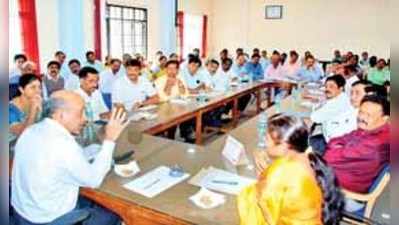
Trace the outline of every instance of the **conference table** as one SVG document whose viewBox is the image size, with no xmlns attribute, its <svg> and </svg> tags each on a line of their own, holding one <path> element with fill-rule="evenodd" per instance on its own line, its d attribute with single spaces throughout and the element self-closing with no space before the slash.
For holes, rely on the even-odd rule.
<svg viewBox="0 0 399 225">
<path fill-rule="evenodd" d="M 233 101 L 233 121 L 238 125 L 239 114 L 237 108 L 237 102 L 239 98 L 245 95 L 254 93 L 256 97 L 257 114 L 261 112 L 261 91 L 268 88 L 281 88 L 289 90 L 296 84 L 281 81 L 273 82 L 268 82 L 256 82 L 234 88 L 225 94 L 214 96 L 204 103 L 193 102 L 185 105 L 176 105 L 169 103 L 163 103 L 157 109 L 158 116 L 155 120 L 147 121 L 131 122 L 118 139 L 116 143 L 114 156 L 123 155 L 129 152 L 134 152 L 133 156 L 126 160 L 136 160 L 141 171 L 133 177 L 125 178 L 117 175 L 114 170 L 110 171 L 99 188 L 95 189 L 87 188 L 81 188 L 80 194 L 112 211 L 121 217 L 125 225 L 158 225 L 201 224 L 239 224 L 238 212 L 236 206 L 236 196 L 226 194 L 226 202 L 222 205 L 210 210 L 201 209 L 190 201 L 189 197 L 198 192 L 200 188 L 190 184 L 186 180 L 172 187 L 152 198 L 148 198 L 124 188 L 123 185 L 160 166 L 170 166 L 178 165 L 192 177 L 202 169 L 211 166 L 228 171 L 242 176 L 256 178 L 256 172 L 254 168 L 253 153 L 264 150 L 257 147 L 257 134 L 256 127 L 258 116 L 255 116 L 214 141 L 206 145 L 201 145 L 201 118 L 203 114 Z M 196 136 L 199 141 L 195 145 L 155 136 L 180 123 L 196 117 Z M 249 160 L 248 165 L 234 166 L 221 155 L 227 135 L 233 136 L 245 146 L 247 156 Z M 303 112 L 307 110 L 298 106 L 290 96 L 282 101 L 282 111 L 289 109 L 295 112 Z M 275 113 L 274 107 L 270 107 L 265 111 L 270 115 Z M 10 154 L 10 167 L 12 164 L 12 154 Z"/>
<path fill-rule="evenodd" d="M 202 136 L 203 128 L 202 119 L 204 114 L 213 110 L 231 103 L 233 104 L 232 113 L 232 123 L 233 127 L 237 125 L 240 115 L 238 108 L 238 102 L 241 97 L 252 93 L 256 99 L 256 113 L 261 112 L 262 90 L 276 88 L 276 87 L 291 90 L 294 85 L 296 84 L 288 82 L 276 82 L 270 81 L 266 82 L 256 81 L 242 85 L 233 86 L 229 91 L 209 94 L 209 100 L 205 102 L 196 101 L 197 95 L 193 95 L 189 97 L 190 101 L 185 104 L 175 104 L 170 102 L 166 102 L 159 104 L 155 112 L 159 116 L 153 120 L 133 122 L 131 124 L 136 130 L 144 132 L 148 134 L 155 135 L 168 131 L 168 129 L 176 126 L 186 121 L 195 119 L 195 134 L 196 144 L 198 145 L 202 144 L 203 134 Z M 267 99 L 267 105 L 270 105 L 271 101 L 269 96 Z"/>
<path fill-rule="evenodd" d="M 227 200 L 224 204 L 213 209 L 201 209 L 190 201 L 189 197 L 198 192 L 200 188 L 191 184 L 186 180 L 172 187 L 152 198 L 148 198 L 124 188 L 123 185 L 160 166 L 170 166 L 178 165 L 192 177 L 198 173 L 202 168 L 213 167 L 225 170 L 229 172 L 247 177 L 256 178 L 253 155 L 257 152 L 265 150 L 257 147 L 257 131 L 256 127 L 259 115 L 257 115 L 205 146 L 185 143 L 145 134 L 135 140 L 136 144 L 129 140 L 129 129 L 123 132 L 117 143 L 116 150 L 118 154 L 122 154 L 125 150 L 134 149 L 135 153 L 133 157 L 139 165 L 141 171 L 133 177 L 129 178 L 120 177 L 113 171 L 108 174 L 103 183 L 98 189 L 81 188 L 81 194 L 108 209 L 118 214 L 127 225 L 205 224 L 239 224 L 238 212 L 236 206 L 236 195 L 225 194 Z M 249 161 L 248 165 L 235 166 L 223 157 L 221 152 L 229 135 L 235 138 L 245 146 L 246 154 Z M 290 113 L 305 117 L 308 115 L 309 109 L 300 105 L 298 100 L 289 96 L 281 102 L 281 111 Z M 258 84 L 244 90 L 259 90 L 254 87 L 279 87 L 278 82 L 271 85 Z M 269 116 L 277 112 L 275 107 L 269 107 L 265 111 Z M 223 102 L 222 97 L 209 102 L 211 108 L 218 102 Z M 200 110 L 207 111 L 206 106 L 201 106 L 193 110 Z M 243 96 L 239 94 L 226 95 L 226 99 L 235 96 Z M 279 84 L 286 87 L 286 84 Z"/>
</svg>

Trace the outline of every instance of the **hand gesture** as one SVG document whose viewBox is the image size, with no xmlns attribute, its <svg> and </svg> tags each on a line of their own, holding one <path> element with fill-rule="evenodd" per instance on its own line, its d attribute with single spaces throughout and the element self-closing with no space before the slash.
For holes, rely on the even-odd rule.
<svg viewBox="0 0 399 225">
<path fill-rule="evenodd" d="M 126 118 L 126 111 L 125 113 L 122 109 L 113 108 L 110 119 L 108 123 L 105 128 L 105 140 L 109 140 L 114 142 L 119 136 L 123 130 L 128 124 L 129 122 Z"/>
</svg>

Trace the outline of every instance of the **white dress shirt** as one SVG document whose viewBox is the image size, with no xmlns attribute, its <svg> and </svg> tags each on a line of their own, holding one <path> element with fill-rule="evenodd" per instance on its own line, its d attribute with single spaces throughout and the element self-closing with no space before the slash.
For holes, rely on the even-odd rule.
<svg viewBox="0 0 399 225">
<path fill-rule="evenodd" d="M 157 94 L 157 90 L 154 86 L 145 76 L 141 75 L 138 79 L 138 81 L 135 85 L 127 76 L 123 76 L 119 78 L 114 82 L 112 90 L 112 103 L 120 103 L 124 105 L 127 110 L 130 110 L 136 103 L 144 101 L 148 98 L 153 96 Z"/>
<path fill-rule="evenodd" d="M 351 76 L 350 78 L 346 79 L 345 89 L 345 93 L 346 93 L 348 97 L 349 95 L 350 97 L 351 93 L 352 84 L 356 82 L 357 81 L 359 81 L 359 78 L 355 75 Z"/>
<path fill-rule="evenodd" d="M 323 135 L 325 138 L 326 142 L 327 142 L 333 138 L 342 136 L 353 131 L 357 129 L 357 118 L 358 110 L 352 106 L 348 106 L 350 107 L 340 113 L 332 117 L 323 124 L 322 129 Z"/>
<path fill-rule="evenodd" d="M 93 114 L 93 120 L 95 121 L 100 120 L 100 114 L 105 113 L 109 111 L 104 101 L 101 93 L 99 92 L 101 91 L 96 90 L 89 96 L 85 91 L 80 88 L 79 88 L 74 91 L 77 93 L 83 98 L 86 104 L 86 107 L 91 107 Z"/>
<path fill-rule="evenodd" d="M 102 93 L 111 93 L 113 84 L 118 78 L 124 75 L 122 70 L 120 68 L 119 71 L 115 74 L 113 73 L 111 69 L 107 69 L 103 71 L 102 71 L 99 76 L 100 77 L 99 88 L 100 89 Z"/>
<path fill-rule="evenodd" d="M 347 117 L 342 116 L 346 112 L 352 107 L 350 101 L 349 97 L 343 92 L 336 97 L 331 99 L 327 100 L 325 104 L 318 109 L 312 112 L 310 118 L 312 122 L 322 124 L 323 135 L 327 142 L 330 138 L 339 136 L 346 128 L 346 126 L 341 126 L 341 121 L 346 122 Z"/>
<path fill-rule="evenodd" d="M 64 83 L 65 81 L 64 87 L 66 90 L 73 91 L 79 88 L 80 87 L 80 83 L 79 76 L 76 74 L 71 73 L 64 75 Z"/>
<path fill-rule="evenodd" d="M 207 78 L 210 82 L 210 86 L 212 89 L 213 90 L 219 92 L 223 92 L 228 91 L 229 87 L 230 88 L 231 77 L 232 76 L 226 73 L 221 70 L 218 70 L 215 74 L 211 75 L 207 70 L 207 73 L 206 74 L 208 78 Z"/>
<path fill-rule="evenodd" d="M 190 73 L 188 69 L 188 65 L 180 69 L 180 74 L 182 78 L 185 82 L 186 83 L 188 88 L 191 89 L 196 89 L 202 83 L 206 84 L 205 85 L 205 86 L 210 87 L 210 81 L 207 76 L 206 73 L 209 73 L 203 68 L 199 68 L 195 74 L 193 75 Z"/>
<path fill-rule="evenodd" d="M 86 187 L 95 188 L 100 186 L 104 178 L 110 169 L 115 143 L 110 141 L 104 141 L 100 151 L 93 162 L 90 164 L 84 154 L 84 149 L 77 143 L 72 135 L 60 124 L 54 120 L 47 118 L 42 121 L 33 125 L 25 130 L 16 143 L 12 174 L 12 192 L 11 203 L 17 212 L 26 219 L 34 223 L 47 223 L 75 209 L 79 193 L 79 187 Z"/>
</svg>

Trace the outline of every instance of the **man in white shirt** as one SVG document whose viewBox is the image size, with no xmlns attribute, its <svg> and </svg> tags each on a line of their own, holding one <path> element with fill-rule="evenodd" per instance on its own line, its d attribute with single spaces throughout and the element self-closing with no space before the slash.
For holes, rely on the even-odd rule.
<svg viewBox="0 0 399 225">
<path fill-rule="evenodd" d="M 50 117 L 26 129 L 16 143 L 12 172 L 12 188 L 11 203 L 14 209 L 14 214 L 17 224 L 46 224 L 81 207 L 80 198 L 78 202 L 79 187 L 98 188 L 111 168 L 111 162 L 116 140 L 127 124 L 126 120 L 126 114 L 120 110 L 118 112 L 114 111 L 109 122 L 105 128 L 105 137 L 101 149 L 92 163 L 88 161 L 81 146 L 75 140 L 74 136 L 80 133 L 86 122 L 84 111 L 85 101 L 76 93 L 63 90 L 54 93 L 49 100 L 50 110 Z M 97 206 L 89 209 L 91 216 L 85 224 L 95 225 L 116 224 L 120 222 L 115 214 Z"/>
<path fill-rule="evenodd" d="M 114 82 L 119 78 L 125 75 L 122 70 L 121 67 L 122 61 L 118 59 L 114 58 L 110 60 L 110 68 L 105 70 L 100 73 L 100 79 L 99 88 L 104 98 L 106 104 L 108 108 L 112 108 L 112 101 L 111 97 L 112 89 Z"/>
<path fill-rule="evenodd" d="M 206 64 L 206 69 L 205 73 L 209 81 L 210 87 L 213 91 L 222 92 L 223 92 L 227 91 L 230 87 L 230 77 L 220 72 L 223 69 L 218 70 L 219 66 L 220 65 L 218 61 L 214 59 L 210 59 Z"/>
<path fill-rule="evenodd" d="M 141 70 L 141 65 L 140 61 L 135 59 L 131 60 L 126 63 L 126 70 L 127 74 L 117 79 L 114 83 L 112 89 L 112 103 L 118 106 L 122 106 L 128 111 L 136 109 L 143 106 L 154 104 L 158 104 L 160 101 L 160 99 L 156 89 L 150 81 L 144 76 L 140 76 Z"/>
<path fill-rule="evenodd" d="M 201 67 L 202 64 L 200 59 L 197 57 L 193 56 L 188 59 L 188 61 L 187 65 L 183 66 L 182 67 L 180 71 L 182 78 L 185 82 L 189 91 L 190 94 L 198 94 L 200 90 L 206 91 L 210 89 L 210 81 L 202 70 Z"/>
<path fill-rule="evenodd" d="M 260 63 L 262 67 L 262 68 L 264 72 L 269 65 L 270 63 L 270 61 L 267 56 L 267 52 L 266 50 L 262 50 L 261 52 L 261 56 Z"/>
<path fill-rule="evenodd" d="M 65 87 L 63 87 L 67 90 L 71 90 L 72 91 L 78 89 L 80 85 L 79 76 L 79 72 L 81 68 L 81 65 L 78 59 L 73 59 L 69 61 L 68 65 L 71 72 L 68 74 L 64 76 L 65 82 Z"/>
<path fill-rule="evenodd" d="M 327 100 L 326 103 L 319 108 L 312 112 L 310 118 L 313 123 L 317 124 L 321 124 L 322 131 L 322 135 L 315 135 L 311 137 L 310 143 L 314 150 L 323 153 L 325 148 L 325 144 L 332 138 L 340 136 L 348 132 L 348 128 L 347 124 L 352 122 L 351 117 L 352 114 L 345 114 L 352 108 L 351 106 L 349 97 L 344 93 L 345 79 L 340 75 L 334 75 L 327 78 L 325 84 L 325 92 Z"/>
<path fill-rule="evenodd" d="M 79 71 L 80 87 L 74 91 L 79 94 L 83 98 L 85 102 L 85 108 L 86 112 L 92 112 L 92 118 L 89 118 L 89 115 L 86 115 L 87 119 L 92 121 L 96 121 L 102 119 L 108 119 L 110 115 L 109 109 L 107 107 L 99 90 L 97 89 L 99 81 L 99 77 L 98 72 L 94 68 L 88 67 L 84 67 Z"/>
<path fill-rule="evenodd" d="M 345 80 L 346 79 L 345 92 L 349 97 L 351 94 L 351 90 L 352 86 L 355 82 L 359 81 L 359 79 L 357 75 L 357 70 L 355 66 L 351 65 L 347 66 L 345 66 L 345 70 L 348 72 L 344 75 Z"/>
</svg>

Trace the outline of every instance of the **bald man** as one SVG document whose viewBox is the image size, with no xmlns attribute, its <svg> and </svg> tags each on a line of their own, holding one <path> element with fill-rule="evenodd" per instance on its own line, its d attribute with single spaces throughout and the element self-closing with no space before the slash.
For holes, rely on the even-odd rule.
<svg viewBox="0 0 399 225">
<path fill-rule="evenodd" d="M 49 100 L 49 117 L 25 130 L 21 135 L 15 146 L 15 153 L 12 171 L 12 192 L 11 203 L 15 210 L 14 214 L 18 224 L 46 224 L 76 209 L 82 208 L 82 205 L 88 206 L 86 199 L 78 199 L 80 187 L 85 187 L 98 188 L 111 167 L 111 162 L 116 140 L 126 125 L 124 111 L 113 111 L 109 122 L 105 128 L 105 137 L 100 151 L 91 164 L 84 154 L 84 150 L 75 140 L 74 136 L 80 133 L 86 122 L 84 111 L 85 101 L 76 93 L 64 90 L 53 93 Z M 118 224 L 119 220 L 117 216 L 98 206 L 90 206 L 91 216 L 85 224 Z"/>
</svg>

